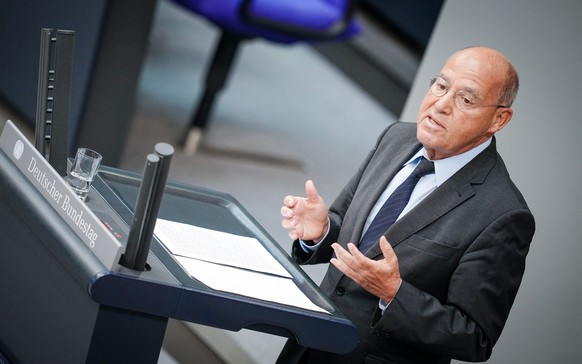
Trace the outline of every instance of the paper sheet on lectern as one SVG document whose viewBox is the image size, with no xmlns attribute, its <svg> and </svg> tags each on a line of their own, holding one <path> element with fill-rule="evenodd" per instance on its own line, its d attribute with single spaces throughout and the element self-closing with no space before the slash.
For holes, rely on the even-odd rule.
<svg viewBox="0 0 582 364">
<path fill-rule="evenodd" d="M 330 313 L 314 304 L 294 283 L 290 274 L 264 247 L 257 239 L 245 237 L 166 220 L 158 219 L 155 228 L 154 233 L 158 238 L 175 257 L 178 263 L 192 276 L 211 288 L 255 298 L 262 300 L 279 303 L 325 313 Z"/>
<path fill-rule="evenodd" d="M 172 221 L 157 219 L 154 233 L 172 254 L 219 264 L 227 265 L 291 278 L 290 274 L 264 247 L 258 240 L 254 238 L 241 236 Z"/>
<path fill-rule="evenodd" d="M 214 289 L 233 293 L 262 300 L 303 308 L 308 310 L 329 313 L 329 312 L 314 304 L 294 283 L 291 278 L 288 278 L 235 268 L 230 266 L 211 263 L 199 260 L 180 257 L 176 257 L 177 260 L 188 273 L 209 287 Z"/>
</svg>

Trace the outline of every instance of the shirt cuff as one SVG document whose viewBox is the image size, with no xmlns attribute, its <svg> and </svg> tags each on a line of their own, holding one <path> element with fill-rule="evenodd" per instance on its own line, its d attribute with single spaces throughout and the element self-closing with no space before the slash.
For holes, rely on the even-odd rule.
<svg viewBox="0 0 582 364">
<path fill-rule="evenodd" d="M 383 315 L 385 311 L 388 307 L 392 301 L 386 302 L 384 300 L 380 299 L 379 302 L 379 307 L 382 312 Z M 397 290 L 395 295 L 396 295 L 402 283 L 402 279 L 400 279 L 400 282 Z"/>
</svg>

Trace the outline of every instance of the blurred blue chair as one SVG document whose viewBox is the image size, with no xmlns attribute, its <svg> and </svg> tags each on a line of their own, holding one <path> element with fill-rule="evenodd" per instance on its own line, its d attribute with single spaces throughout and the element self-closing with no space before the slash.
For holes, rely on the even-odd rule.
<svg viewBox="0 0 582 364">
<path fill-rule="evenodd" d="M 225 84 L 239 45 L 244 39 L 261 38 L 278 43 L 289 44 L 297 42 L 317 42 L 346 40 L 358 34 L 362 28 L 354 18 L 357 0 L 172 0 L 177 4 L 209 20 L 221 29 L 221 36 L 206 74 L 205 89 L 188 127 L 179 143 L 191 152 L 195 150 L 202 132 L 207 125 L 215 97 Z"/>
</svg>

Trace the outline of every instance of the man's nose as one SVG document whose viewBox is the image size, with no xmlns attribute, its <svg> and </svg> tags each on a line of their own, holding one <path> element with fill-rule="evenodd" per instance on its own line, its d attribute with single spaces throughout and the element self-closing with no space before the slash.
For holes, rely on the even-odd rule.
<svg viewBox="0 0 582 364">
<path fill-rule="evenodd" d="M 434 105 L 438 112 L 448 113 L 453 110 L 452 109 L 454 106 L 454 93 L 452 90 L 448 90 L 445 94 L 440 97 L 438 97 Z"/>
</svg>

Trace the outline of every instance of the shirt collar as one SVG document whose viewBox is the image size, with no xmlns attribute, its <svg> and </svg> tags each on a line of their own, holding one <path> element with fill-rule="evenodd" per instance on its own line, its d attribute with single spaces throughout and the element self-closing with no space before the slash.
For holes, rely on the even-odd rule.
<svg viewBox="0 0 582 364">
<path fill-rule="evenodd" d="M 438 160 L 434 160 L 435 174 L 437 188 L 439 186 L 447 180 L 491 144 L 492 138 L 489 138 L 487 141 L 463 153 L 450 157 Z M 424 157 L 429 160 L 428 155 L 425 149 L 421 148 L 417 153 L 404 164 L 405 165 L 415 162 L 420 157 Z"/>
</svg>

